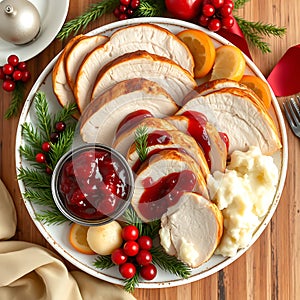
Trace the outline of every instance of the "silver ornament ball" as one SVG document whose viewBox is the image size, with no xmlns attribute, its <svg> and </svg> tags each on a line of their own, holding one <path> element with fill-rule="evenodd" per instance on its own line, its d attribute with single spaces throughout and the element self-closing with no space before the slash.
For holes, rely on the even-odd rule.
<svg viewBox="0 0 300 300">
<path fill-rule="evenodd" d="M 26 0 L 4 0 L 0 2 L 0 37 L 4 40 L 11 43 L 18 45 L 26 44 L 30 42 L 36 38 L 40 30 L 40 26 L 41 22 L 39 13 L 35 6 L 30 2 Z"/>
</svg>

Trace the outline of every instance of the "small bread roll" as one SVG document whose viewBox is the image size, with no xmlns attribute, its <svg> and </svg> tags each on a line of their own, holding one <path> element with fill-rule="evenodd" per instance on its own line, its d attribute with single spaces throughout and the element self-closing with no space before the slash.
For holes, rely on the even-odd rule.
<svg viewBox="0 0 300 300">
<path fill-rule="evenodd" d="M 110 255 L 113 251 L 121 246 L 123 241 L 121 234 L 122 228 L 118 222 L 113 221 L 109 223 L 101 226 L 90 227 L 87 232 L 87 241 L 91 249 L 95 252 L 101 255 Z"/>
</svg>

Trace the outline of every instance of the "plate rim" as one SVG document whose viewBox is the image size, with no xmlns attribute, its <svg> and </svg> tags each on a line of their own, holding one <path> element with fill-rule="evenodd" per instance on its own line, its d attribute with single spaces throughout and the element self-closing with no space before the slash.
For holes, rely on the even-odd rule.
<svg viewBox="0 0 300 300">
<path fill-rule="evenodd" d="M 214 266 L 209 269 L 197 274 L 192 274 L 189 278 L 185 279 L 180 278 L 166 282 L 140 282 L 137 288 L 162 288 L 173 287 L 191 283 L 212 275 L 223 269 L 235 261 L 247 251 L 256 241 L 267 227 L 276 210 L 280 200 L 285 181 L 287 169 L 288 157 L 288 149 L 287 134 L 283 116 L 281 109 L 275 95 L 270 87 L 272 98 L 272 103 L 275 111 L 282 142 L 281 157 L 280 175 L 275 195 L 273 201 L 267 214 L 254 234 L 250 243 L 246 248 L 240 249 L 234 257 L 229 257 L 220 263 Z M 83 271 L 97 278 L 119 285 L 124 285 L 123 280 L 98 272 L 82 263 L 73 259 L 72 255 L 57 245 L 55 241 L 46 229 L 47 225 L 42 224 L 35 220 L 35 212 L 31 203 L 27 200 L 23 198 L 24 186 L 23 182 L 18 180 L 19 187 L 23 200 L 32 220 L 40 232 L 51 246 L 68 261 Z M 233 44 L 217 34 L 199 26 L 188 22 L 170 18 L 150 17 L 151 18 L 144 17 L 119 21 L 101 26 L 87 33 L 87 35 L 92 35 L 106 31 L 109 31 L 132 25 L 143 23 L 153 23 L 159 25 L 173 25 L 185 28 L 199 29 L 205 32 L 215 40 L 223 44 Z M 43 84 L 43 80 L 49 75 L 60 53 L 58 53 L 49 63 L 42 73 L 39 76 L 30 91 L 27 97 L 22 110 L 17 129 L 15 153 L 16 165 L 16 169 L 22 160 L 18 150 L 21 139 L 21 126 L 25 121 L 33 101 L 34 94 L 38 91 L 39 87 Z M 248 56 L 244 54 L 247 64 L 257 76 L 266 81 L 265 77 L 254 63 Z"/>
</svg>

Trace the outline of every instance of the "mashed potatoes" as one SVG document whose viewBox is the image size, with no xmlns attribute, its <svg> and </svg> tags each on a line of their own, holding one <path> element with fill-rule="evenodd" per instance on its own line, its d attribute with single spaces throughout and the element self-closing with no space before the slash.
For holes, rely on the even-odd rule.
<svg viewBox="0 0 300 300">
<path fill-rule="evenodd" d="M 214 254 L 220 254 L 224 256 L 234 256 L 239 248 L 247 247 L 251 240 L 253 234 L 262 219 L 267 213 L 274 196 L 278 179 L 278 170 L 271 157 L 262 155 L 261 151 L 256 147 L 250 147 L 249 151 L 245 152 L 237 151 L 233 152 L 231 156 L 231 161 L 227 168 L 225 173 L 215 172 L 208 180 L 208 188 L 211 197 L 223 214 L 224 220 L 224 233 L 220 243 Z"/>
</svg>

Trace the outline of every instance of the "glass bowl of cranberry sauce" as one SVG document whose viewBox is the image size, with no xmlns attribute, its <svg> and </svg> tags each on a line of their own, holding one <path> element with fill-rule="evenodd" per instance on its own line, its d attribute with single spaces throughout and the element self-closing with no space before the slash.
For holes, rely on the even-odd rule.
<svg viewBox="0 0 300 300">
<path fill-rule="evenodd" d="M 105 224 L 120 217 L 129 205 L 132 197 L 134 186 L 134 181 L 133 174 L 124 157 L 119 153 L 113 149 L 107 146 L 98 144 L 86 144 L 69 151 L 59 160 L 53 172 L 51 186 L 53 197 L 56 204 L 61 213 L 71 221 L 82 225 L 91 226 L 96 226 Z"/>
</svg>

